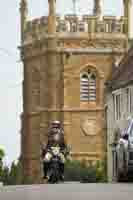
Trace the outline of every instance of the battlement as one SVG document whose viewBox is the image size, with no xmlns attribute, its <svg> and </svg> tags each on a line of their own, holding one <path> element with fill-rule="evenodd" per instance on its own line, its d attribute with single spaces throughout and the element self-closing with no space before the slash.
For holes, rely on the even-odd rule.
<svg viewBox="0 0 133 200">
<path fill-rule="evenodd" d="M 57 33 L 82 33 L 108 33 L 123 34 L 125 33 L 125 29 L 124 28 L 126 23 L 126 19 L 124 17 L 120 17 L 119 19 L 114 16 L 104 16 L 102 19 L 98 20 L 100 19 L 96 16 L 88 15 L 79 16 L 73 15 L 67 15 L 63 17 L 57 15 L 56 22 L 56 29 Z M 27 21 L 26 24 L 24 34 L 25 39 L 31 37 L 29 38 L 35 37 L 40 38 L 48 33 L 48 17 L 46 16 L 44 16 L 40 18 L 37 18 L 31 21 Z"/>
</svg>

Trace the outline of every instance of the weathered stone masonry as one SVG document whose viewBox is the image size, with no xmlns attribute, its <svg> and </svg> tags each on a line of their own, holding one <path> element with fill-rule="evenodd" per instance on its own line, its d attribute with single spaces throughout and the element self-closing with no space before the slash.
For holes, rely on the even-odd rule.
<svg viewBox="0 0 133 200">
<path fill-rule="evenodd" d="M 104 159 L 106 154 L 106 125 L 104 99 L 106 92 L 105 83 L 111 76 L 113 63 L 122 57 L 127 50 L 127 36 L 128 34 L 127 21 L 128 23 L 127 14 L 119 19 L 109 16 L 105 16 L 99 19 L 100 8 L 96 9 L 96 4 L 94 16 L 85 15 L 80 18 L 75 15 L 68 15 L 63 18 L 55 14 L 56 0 L 49 0 L 49 16 L 44 16 L 38 19 L 31 21 L 27 21 L 28 8 L 26 0 L 21 0 L 20 13 L 21 11 L 21 56 L 24 67 L 23 94 L 23 109 L 22 120 L 21 143 L 21 156 L 23 167 L 24 176 L 31 177 L 37 183 L 41 181 L 40 147 L 42 142 L 47 142 L 47 132 L 49 123 L 54 119 L 59 119 L 63 122 L 67 142 L 72 145 L 72 157 L 78 159 L 85 159 L 91 162 Z M 80 97 L 81 77 L 81 73 L 91 73 L 95 74 L 96 80 L 96 97 L 95 101 L 82 101 Z"/>
</svg>

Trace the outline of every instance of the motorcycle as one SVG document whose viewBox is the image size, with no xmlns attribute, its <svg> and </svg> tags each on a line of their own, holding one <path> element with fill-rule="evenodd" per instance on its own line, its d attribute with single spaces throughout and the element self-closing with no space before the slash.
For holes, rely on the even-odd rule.
<svg viewBox="0 0 133 200">
<path fill-rule="evenodd" d="M 65 159 L 64 155 L 61 151 L 60 147 L 50 147 L 50 148 L 45 157 L 45 160 L 48 164 L 49 162 L 48 172 L 47 170 L 48 183 L 57 183 L 62 180 L 62 177 L 61 164 L 64 164 L 65 163 Z"/>
</svg>

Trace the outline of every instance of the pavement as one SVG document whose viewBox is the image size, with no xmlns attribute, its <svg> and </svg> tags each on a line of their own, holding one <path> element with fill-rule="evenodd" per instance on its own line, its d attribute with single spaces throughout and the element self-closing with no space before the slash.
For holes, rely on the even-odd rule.
<svg viewBox="0 0 133 200">
<path fill-rule="evenodd" d="M 70 183 L 65 183 L 63 184 L 50 184 L 19 186 L 6 186 L 0 187 L 0 200 L 53 200 L 51 199 L 58 200 L 133 200 L 133 184 L 124 184 L 126 183 L 120 184 L 115 184 L 117 183 L 111 184 L 90 184 Z"/>
</svg>

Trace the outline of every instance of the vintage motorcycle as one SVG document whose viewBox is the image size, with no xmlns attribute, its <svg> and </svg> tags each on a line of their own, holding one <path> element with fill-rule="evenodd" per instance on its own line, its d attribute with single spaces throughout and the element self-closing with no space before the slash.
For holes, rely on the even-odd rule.
<svg viewBox="0 0 133 200">
<path fill-rule="evenodd" d="M 51 146 L 47 153 L 46 152 L 45 158 L 45 162 L 47 162 L 49 167 L 48 166 L 47 175 L 48 179 L 48 183 L 57 183 L 61 181 L 62 181 L 62 176 L 63 176 L 62 172 L 63 173 L 61 169 L 61 165 L 64 165 L 65 161 L 65 158 L 63 152 L 62 153 L 60 147 L 56 146 Z"/>
</svg>

